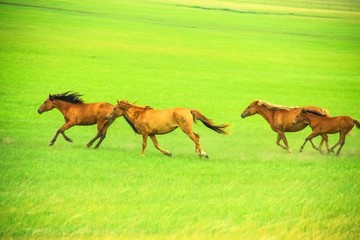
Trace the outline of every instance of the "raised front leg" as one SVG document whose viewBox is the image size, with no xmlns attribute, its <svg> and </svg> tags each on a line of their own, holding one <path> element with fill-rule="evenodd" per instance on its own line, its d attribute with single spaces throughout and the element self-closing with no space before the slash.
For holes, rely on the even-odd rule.
<svg viewBox="0 0 360 240">
<path fill-rule="evenodd" d="M 310 141 L 313 147 L 318 150 L 318 147 L 317 149 L 311 140 L 313 138 L 316 136 L 318 135 L 316 135 L 312 133 L 313 134 L 311 134 L 306 138 L 304 143 L 303 144 L 300 149 L 300 152 L 302 152 L 307 141 Z"/>
<path fill-rule="evenodd" d="M 322 153 L 322 150 L 320 148 L 316 147 L 312 140 L 313 139 L 309 139 L 310 143 L 311 143 L 313 148 L 321 153 Z"/>
<path fill-rule="evenodd" d="M 150 137 L 153 143 L 156 148 L 157 149 L 165 155 L 169 156 L 170 158 L 172 155 L 169 151 L 161 149 L 157 140 L 156 136 L 154 135 L 150 135 Z"/>
<path fill-rule="evenodd" d="M 64 124 L 56 133 L 54 137 L 49 144 L 49 146 L 52 146 L 55 142 L 56 141 L 59 134 L 62 134 L 65 140 L 69 142 L 73 142 L 72 141 L 69 137 L 66 136 L 64 132 L 68 129 L 72 127 L 73 126 L 75 125 L 69 122 L 68 122 Z"/>
</svg>

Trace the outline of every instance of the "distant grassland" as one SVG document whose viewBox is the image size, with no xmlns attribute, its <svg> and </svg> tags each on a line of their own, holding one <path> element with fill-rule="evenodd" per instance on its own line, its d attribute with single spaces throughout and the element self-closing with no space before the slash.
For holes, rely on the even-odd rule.
<svg viewBox="0 0 360 240">
<path fill-rule="evenodd" d="M 253 99 L 262 99 L 278 104 L 294 106 L 314 105 L 328 109 L 332 115 L 347 115 L 360 120 L 360 5 L 355 1 L 277 1 L 273 0 L 231 1 L 91 1 L 0 1 L 0 8 L 0 237 L 6 239 L 243 239 L 360 239 L 360 132 L 356 128 L 349 137 L 339 157 L 318 154 L 308 144 L 302 154 L 297 151 L 311 130 L 307 128 L 301 132 L 286 134 L 293 152 L 289 155 L 275 144 L 276 135 L 259 115 L 241 120 L 240 113 Z M 109 129 L 107 137 L 98 150 L 86 149 L 85 144 L 96 135 L 96 127 L 75 127 L 66 132 L 75 142 L 71 144 L 59 137 L 54 146 L 46 146 L 64 121 L 57 109 L 38 116 L 36 109 L 49 95 L 69 90 L 81 92 L 86 102 L 106 101 L 114 104 L 123 99 L 156 108 L 185 107 L 198 109 L 217 124 L 230 123 L 230 134 L 222 137 L 200 124 L 194 126 L 204 150 L 209 154 L 210 160 L 201 159 L 195 154 L 193 143 L 180 130 L 158 137 L 160 145 L 172 152 L 173 158 L 168 158 L 156 150 L 149 140 L 145 157 L 140 157 L 141 137 L 136 135 L 121 117 Z M 329 137 L 331 145 L 337 142 L 338 135 Z"/>
</svg>

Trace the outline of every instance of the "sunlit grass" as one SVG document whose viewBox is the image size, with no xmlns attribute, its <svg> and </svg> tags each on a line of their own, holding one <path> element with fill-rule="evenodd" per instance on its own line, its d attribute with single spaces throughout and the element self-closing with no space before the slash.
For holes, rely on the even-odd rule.
<svg viewBox="0 0 360 240">
<path fill-rule="evenodd" d="M 253 100 L 258 98 L 279 104 L 292 106 L 315 105 L 327 108 L 332 115 L 347 115 L 359 119 L 359 26 L 355 2 L 336 1 L 335 8 L 320 7 L 320 1 L 289 1 L 285 3 L 278 1 L 223 2 L 175 1 L 158 2 L 150 1 L 99 1 L 77 2 L 18 1 L 14 4 L 0 4 L 0 81 L 1 85 L 0 138 L 0 237 L 7 239 L 119 239 L 358 239 L 360 234 L 359 145 L 360 141 L 358 128 L 349 136 L 340 156 L 320 155 L 308 145 L 302 154 L 297 151 L 311 130 L 286 134 L 293 154 L 286 153 L 275 144 L 276 135 L 259 115 L 244 119 L 239 118 L 242 110 Z M 184 107 L 197 109 L 217 123 L 230 123 L 230 135 L 223 136 L 211 131 L 200 123 L 194 126 L 203 148 L 210 155 L 210 160 L 198 158 L 191 140 L 180 130 L 158 137 L 159 143 L 174 154 L 172 158 L 164 157 L 149 141 L 145 157 L 140 157 L 141 137 L 135 134 L 121 117 L 110 128 L 99 150 L 84 147 L 96 133 L 96 126 L 71 128 L 67 132 L 74 142 L 69 144 L 60 136 L 53 147 L 46 146 L 63 123 L 63 116 L 55 109 L 39 116 L 36 109 L 51 94 L 72 90 L 82 93 L 86 102 L 127 100 L 156 108 Z M 331 145 L 338 141 L 338 135 L 330 136 Z"/>
</svg>

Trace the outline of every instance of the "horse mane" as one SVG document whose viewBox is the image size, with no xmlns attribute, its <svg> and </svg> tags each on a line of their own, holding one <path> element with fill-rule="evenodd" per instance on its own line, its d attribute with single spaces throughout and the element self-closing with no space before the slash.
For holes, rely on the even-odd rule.
<svg viewBox="0 0 360 240">
<path fill-rule="evenodd" d="M 314 114 L 318 116 L 326 116 L 328 115 L 326 110 L 320 109 L 321 110 L 314 109 L 304 108 L 303 111 L 305 112 Z"/>
<path fill-rule="evenodd" d="M 137 109 L 144 110 L 148 110 L 155 109 L 150 106 L 141 106 L 133 104 L 130 104 L 131 106 Z"/>
<path fill-rule="evenodd" d="M 60 100 L 68 102 L 77 104 L 80 103 L 84 103 L 84 102 L 81 98 L 82 95 L 76 92 L 71 91 L 67 91 L 67 92 L 59 94 L 49 94 L 49 98 L 51 101 L 54 100 Z"/>
<path fill-rule="evenodd" d="M 118 106 L 120 104 L 126 105 L 127 108 L 134 107 L 136 111 L 135 114 L 135 118 L 136 118 L 143 112 L 150 109 L 154 109 L 152 107 L 148 106 L 141 106 L 135 105 L 135 103 L 132 104 L 125 100 L 120 101 L 122 102 L 118 102 Z M 135 133 L 140 134 L 140 133 L 136 127 L 135 126 L 133 122 L 132 122 L 125 114 L 123 115 L 128 124 L 129 124 Z M 124 111 L 126 111 L 125 109 Z"/>
<path fill-rule="evenodd" d="M 271 102 L 267 102 L 262 100 L 256 100 L 256 105 L 261 106 L 263 106 L 269 109 L 270 110 L 286 110 L 288 111 L 294 109 L 299 107 L 291 107 L 279 105 L 270 103 Z"/>
<path fill-rule="evenodd" d="M 136 102 L 132 103 L 132 104 L 125 100 L 123 100 L 119 102 L 118 100 L 118 106 L 119 104 L 126 105 L 127 109 L 128 108 L 132 107 L 140 110 L 146 110 L 153 109 L 152 107 L 148 106 L 143 106 L 135 105 Z"/>
</svg>

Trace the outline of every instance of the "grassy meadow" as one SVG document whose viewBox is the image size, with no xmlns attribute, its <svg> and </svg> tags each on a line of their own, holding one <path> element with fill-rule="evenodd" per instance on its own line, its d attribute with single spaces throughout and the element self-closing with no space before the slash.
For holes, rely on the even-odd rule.
<svg viewBox="0 0 360 240">
<path fill-rule="evenodd" d="M 288 154 L 276 145 L 276 135 L 259 114 L 242 120 L 240 114 L 254 99 L 290 106 L 316 105 L 328 109 L 332 116 L 347 115 L 360 120 L 360 4 L 355 0 L 289 1 L 271 0 L 228 1 L 172 0 L 117 0 L 45 1 L 3 0 L 0 4 L 0 239 L 360 239 L 360 129 L 353 130 L 339 156 L 318 154 L 308 144 L 302 154 L 298 150 L 311 129 L 307 128 L 300 132 L 286 134 L 293 153 Z M 173 153 L 170 159 L 157 151 L 149 139 L 145 157 L 140 157 L 141 140 L 121 117 L 110 127 L 106 138 L 98 150 L 84 147 L 96 135 L 96 126 L 77 126 L 68 130 L 67 135 L 75 141 L 69 144 L 60 135 L 54 146 L 47 145 L 63 122 L 62 116 L 56 109 L 39 115 L 36 110 L 50 94 L 61 93 L 70 90 L 81 92 L 86 102 L 115 102 L 123 99 L 159 109 L 174 107 L 196 108 L 219 124 L 230 123 L 230 135 L 222 136 L 208 129 L 200 123 L 194 126 L 203 148 L 209 154 L 209 160 L 199 158 L 194 151 L 194 145 L 180 129 L 158 137 L 160 145 Z M 337 142 L 338 134 L 329 137 L 331 145 Z"/>
</svg>

